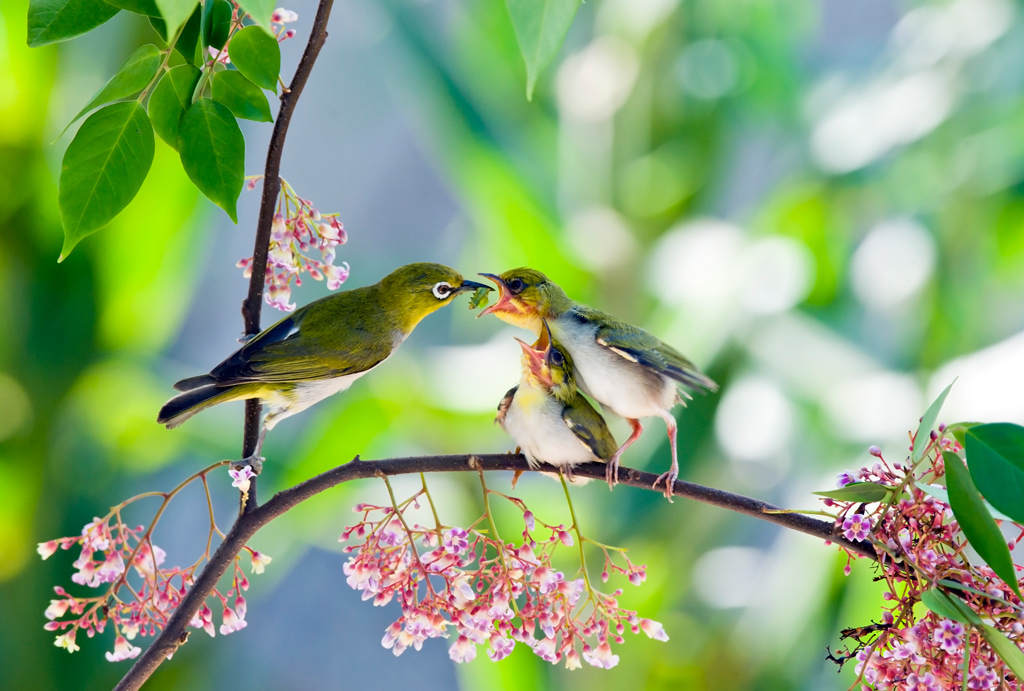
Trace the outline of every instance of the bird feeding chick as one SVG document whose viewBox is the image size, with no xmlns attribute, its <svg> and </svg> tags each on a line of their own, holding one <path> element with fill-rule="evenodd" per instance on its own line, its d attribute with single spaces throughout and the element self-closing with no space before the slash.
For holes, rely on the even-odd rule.
<svg viewBox="0 0 1024 691">
<path fill-rule="evenodd" d="M 682 354 L 643 329 L 621 321 L 604 312 L 575 302 L 556 284 L 539 271 L 523 267 L 499 275 L 480 274 L 497 284 L 500 292 L 497 300 L 478 315 L 493 314 L 508 323 L 528 329 L 539 336 L 547 327 L 574 364 L 573 374 L 580 389 L 601 404 L 604 409 L 627 419 L 632 428 L 632 434 L 609 459 L 606 474 L 610 487 L 616 483 L 619 461 L 624 451 L 638 439 L 643 429 L 640 418 L 654 416 L 662 418 L 666 422 L 672 457 L 670 470 L 658 477 L 654 485 L 665 482 L 665 495 L 671 501 L 673 485 L 678 476 L 676 434 L 677 424 L 670 410 L 678 403 L 685 403 L 678 389 L 680 384 L 695 390 L 717 390 L 717 385 Z"/>
<path fill-rule="evenodd" d="M 522 349 L 522 373 L 520 384 L 509 391 L 499 405 L 496 421 L 514 438 L 532 469 L 544 463 L 557 467 L 572 479 L 572 467 L 589 462 L 606 463 L 616 452 L 617 445 L 603 418 L 579 392 L 573 377 L 573 364 L 565 349 L 552 339 L 550 330 L 542 324 L 541 334 L 532 346 L 516 338 Z"/>
<path fill-rule="evenodd" d="M 434 263 L 415 263 L 398 268 L 376 284 L 328 295 L 299 309 L 251 339 L 209 373 L 179 381 L 174 387 L 183 392 L 167 402 L 159 412 L 158 422 L 172 429 L 209 406 L 229 401 L 258 398 L 268 407 L 254 454 L 238 464 L 252 466 L 258 472 L 261 461 L 260 452 L 267 432 L 283 419 L 300 412 L 331 395 L 346 390 L 356 380 L 381 364 L 400 346 L 423 318 L 451 302 L 459 294 L 473 290 L 489 290 L 489 286 L 466 280 L 452 268 Z"/>
</svg>

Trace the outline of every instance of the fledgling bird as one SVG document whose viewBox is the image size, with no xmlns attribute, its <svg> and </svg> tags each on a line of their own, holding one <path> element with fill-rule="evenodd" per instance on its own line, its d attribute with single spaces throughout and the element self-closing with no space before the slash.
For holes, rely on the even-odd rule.
<svg viewBox="0 0 1024 691">
<path fill-rule="evenodd" d="M 532 469 L 544 463 L 558 467 L 571 479 L 573 466 L 589 462 L 607 462 L 615 453 L 617 445 L 603 418 L 578 391 L 573 376 L 573 363 L 561 346 L 552 340 L 549 331 L 545 325 L 538 340 L 532 346 L 518 339 L 522 350 L 522 377 L 519 385 L 508 392 L 499 405 L 496 421 L 515 439 Z"/>
<path fill-rule="evenodd" d="M 677 388 L 679 384 L 695 389 L 716 390 L 718 385 L 679 352 L 644 330 L 621 321 L 602 311 L 574 302 L 560 287 L 538 271 L 524 267 L 508 271 L 500 275 L 481 274 L 499 286 L 500 297 L 478 315 L 493 314 L 508 323 L 528 329 L 539 335 L 547 324 L 555 341 L 563 345 L 574 364 L 574 377 L 579 388 L 609 410 L 627 419 L 632 428 L 632 434 L 609 460 L 606 476 L 610 487 L 616 483 L 619 463 L 623 453 L 640 435 L 643 429 L 639 417 L 659 416 L 666 422 L 673 460 L 670 470 L 658 477 L 653 486 L 665 481 L 665 496 L 671 501 L 673 485 L 678 476 L 676 438 L 677 424 L 670 410 L 678 403 L 686 404 Z"/>
<path fill-rule="evenodd" d="M 423 318 L 452 301 L 455 296 L 466 291 L 490 287 L 465 279 L 454 269 L 435 263 L 415 263 L 398 268 L 376 284 L 329 295 L 300 308 L 251 339 L 207 374 L 184 379 L 173 386 L 183 392 L 164 404 L 156 420 L 172 429 L 209 406 L 229 401 L 259 398 L 268 407 L 254 454 L 240 463 L 258 464 L 265 435 L 281 420 L 300 412 L 331 395 L 346 390 L 357 379 L 382 363 L 399 347 Z"/>
</svg>

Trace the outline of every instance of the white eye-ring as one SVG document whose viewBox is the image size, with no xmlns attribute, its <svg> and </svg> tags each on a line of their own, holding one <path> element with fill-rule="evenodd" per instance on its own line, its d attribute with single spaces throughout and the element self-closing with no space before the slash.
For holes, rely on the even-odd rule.
<svg viewBox="0 0 1024 691">
<path fill-rule="evenodd" d="M 443 281 L 436 283 L 432 290 L 434 296 L 439 299 L 445 299 L 451 294 L 452 286 L 446 282 Z"/>
</svg>

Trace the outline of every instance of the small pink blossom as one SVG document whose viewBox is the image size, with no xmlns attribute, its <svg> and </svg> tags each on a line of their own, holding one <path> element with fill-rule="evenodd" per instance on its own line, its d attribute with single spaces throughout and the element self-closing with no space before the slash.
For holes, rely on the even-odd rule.
<svg viewBox="0 0 1024 691">
<path fill-rule="evenodd" d="M 247 465 L 239 469 L 229 467 L 228 473 L 232 479 L 232 486 L 239 489 L 242 492 L 248 492 L 250 485 L 250 480 L 256 476 L 251 467 Z"/>
<path fill-rule="evenodd" d="M 111 662 L 116 662 L 137 657 L 141 652 L 141 647 L 133 646 L 124 636 L 118 635 L 115 639 L 114 651 L 105 653 L 106 659 Z"/>
<path fill-rule="evenodd" d="M 46 542 L 39 543 L 37 547 L 37 551 L 41 558 L 45 560 L 54 554 L 58 548 L 58 542 L 55 540 L 50 540 Z"/>
<path fill-rule="evenodd" d="M 252 561 L 251 566 L 252 573 L 256 574 L 260 574 L 264 573 L 265 567 L 272 562 L 272 557 L 254 550 L 252 550 L 251 557 Z"/>
<path fill-rule="evenodd" d="M 499 661 L 509 656 L 515 647 L 515 640 L 508 638 L 504 638 L 498 635 L 495 635 L 490 638 L 490 648 L 487 653 L 489 658 L 495 662 Z"/>
<path fill-rule="evenodd" d="M 206 603 L 195 615 L 190 622 L 190 626 L 203 629 L 211 637 L 215 637 L 215 628 L 212 621 L 212 611 L 208 605 Z"/>
<path fill-rule="evenodd" d="M 655 640 L 664 641 L 668 641 L 669 637 L 665 631 L 662 624 L 656 621 L 649 619 L 640 619 L 640 628 L 647 636 Z"/>
<path fill-rule="evenodd" d="M 934 633 L 934 640 L 939 646 L 948 653 L 955 653 L 959 652 L 963 644 L 963 640 L 964 628 L 962 624 L 948 619 L 943 619 Z"/>
<path fill-rule="evenodd" d="M 223 613 L 223 622 L 218 631 L 223 635 L 227 635 L 240 630 L 246 627 L 247 623 L 244 618 L 245 614 L 245 609 L 244 600 L 242 600 L 241 607 L 236 607 L 235 611 L 225 605 Z"/>
<path fill-rule="evenodd" d="M 76 629 L 71 629 L 71 630 L 56 637 L 54 644 L 55 646 L 67 649 L 69 653 L 77 652 L 80 648 L 75 642 Z"/>
<path fill-rule="evenodd" d="M 231 64 L 231 62 L 226 47 L 219 49 L 212 46 L 208 46 L 208 53 L 210 57 L 210 64 L 217 63 L 224 65 Z"/>
<path fill-rule="evenodd" d="M 904 691 L 942 691 L 942 688 L 936 680 L 932 673 L 927 672 L 921 675 L 911 674 L 906 678 L 903 687 Z"/>
<path fill-rule="evenodd" d="M 861 541 L 868 538 L 872 526 L 870 518 L 863 514 L 853 514 L 846 517 L 842 527 L 844 537 L 852 541 Z"/>
<path fill-rule="evenodd" d="M 272 14 L 271 21 L 274 23 L 281 24 L 294 22 L 298 20 L 298 15 L 293 11 L 282 8 L 276 8 Z"/>
<path fill-rule="evenodd" d="M 476 645 L 464 636 L 459 636 L 455 643 L 449 648 L 449 656 L 454 662 L 461 663 L 469 662 L 476 657 Z"/>
<path fill-rule="evenodd" d="M 601 642 L 595 650 L 589 652 L 585 650 L 583 654 L 584 659 L 590 664 L 596 667 L 607 669 L 611 669 L 617 665 L 619 661 L 619 656 L 613 654 L 607 640 Z"/>
<path fill-rule="evenodd" d="M 993 688 L 997 685 L 999 680 L 997 674 L 982 664 L 976 664 L 971 670 L 968 679 L 968 688 L 974 691 L 986 691 Z"/>
<path fill-rule="evenodd" d="M 456 527 L 445 532 L 442 544 L 446 552 L 453 555 L 460 555 L 465 552 L 469 545 L 467 532 L 461 528 Z"/>
</svg>

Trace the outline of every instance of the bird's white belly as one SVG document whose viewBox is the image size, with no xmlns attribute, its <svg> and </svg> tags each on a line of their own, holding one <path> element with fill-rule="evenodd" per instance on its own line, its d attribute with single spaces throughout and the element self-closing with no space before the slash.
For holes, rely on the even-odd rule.
<svg viewBox="0 0 1024 691">
<path fill-rule="evenodd" d="M 559 467 L 566 466 L 570 467 L 584 463 L 598 460 L 590 450 L 568 427 L 562 419 L 562 405 L 546 392 L 532 386 L 524 380 L 515 394 L 504 419 L 503 426 L 516 442 L 532 467 L 545 463 Z"/>
<path fill-rule="evenodd" d="M 575 378 L 580 389 L 617 415 L 632 419 L 660 415 L 674 406 L 677 395 L 676 385 L 671 379 L 630 360 L 596 342 L 597 326 L 582 324 L 570 317 L 563 323 L 559 320 L 549 322 L 554 338 L 568 350 L 573 361 Z"/>
<path fill-rule="evenodd" d="M 270 409 L 265 423 L 268 430 L 281 420 L 303 411 L 318 402 L 330 396 L 348 389 L 354 381 L 366 374 L 369 370 L 361 372 L 328 379 L 303 382 L 296 382 L 293 390 L 286 393 L 282 393 L 272 399 L 266 399 Z"/>
</svg>

